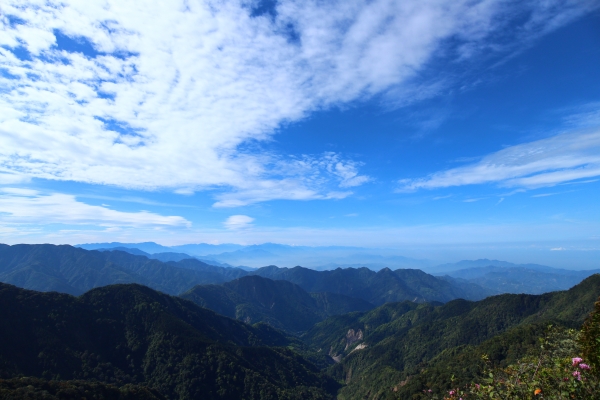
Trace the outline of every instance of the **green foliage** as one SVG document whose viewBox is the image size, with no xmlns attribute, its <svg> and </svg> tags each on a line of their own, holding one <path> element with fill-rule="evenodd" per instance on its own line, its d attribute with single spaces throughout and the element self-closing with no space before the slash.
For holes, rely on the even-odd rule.
<svg viewBox="0 0 600 400">
<path fill-rule="evenodd" d="M 438 399 L 516 399 L 582 399 L 580 400 L 598 398 L 600 394 L 600 382 L 597 376 L 591 373 L 589 366 L 578 356 L 581 350 L 577 344 L 578 331 L 571 329 L 549 326 L 544 336 L 539 338 L 539 346 L 533 349 L 515 363 L 502 368 L 494 368 L 486 355 L 481 356 L 485 366 L 481 377 L 471 384 L 462 386 L 457 384 L 442 394 L 437 394 L 433 391 L 424 390 L 421 398 Z"/>
<path fill-rule="evenodd" d="M 582 354 L 592 367 L 592 371 L 597 375 L 600 376 L 600 298 L 595 304 L 594 311 L 589 316 L 584 323 L 579 341 L 582 349 Z"/>
<path fill-rule="evenodd" d="M 130 384 L 119 387 L 98 382 L 80 381 L 49 381 L 37 378 L 26 377 L 28 378 L 17 378 L 6 380 L 0 380 L 0 398 L 4 400 L 19 400 L 23 399 L 32 400 L 79 400 L 83 399 L 96 400 L 103 400 L 107 399 L 116 400 L 160 400 L 165 399 L 158 391 L 144 387 Z"/>
</svg>

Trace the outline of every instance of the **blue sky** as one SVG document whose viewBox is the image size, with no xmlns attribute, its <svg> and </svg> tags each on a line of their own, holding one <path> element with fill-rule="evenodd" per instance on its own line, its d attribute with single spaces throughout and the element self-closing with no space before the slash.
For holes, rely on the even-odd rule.
<svg viewBox="0 0 600 400">
<path fill-rule="evenodd" d="M 0 50 L 0 241 L 7 243 L 74 243 L 112 241 L 154 241 L 165 244 L 273 242 L 302 245 L 343 245 L 397 248 L 402 255 L 449 260 L 484 257 L 567 266 L 593 267 L 600 254 L 600 13 L 596 1 L 391 1 L 214 1 L 148 2 L 86 1 L 41 2 L 9 0 L 1 11 Z"/>
</svg>

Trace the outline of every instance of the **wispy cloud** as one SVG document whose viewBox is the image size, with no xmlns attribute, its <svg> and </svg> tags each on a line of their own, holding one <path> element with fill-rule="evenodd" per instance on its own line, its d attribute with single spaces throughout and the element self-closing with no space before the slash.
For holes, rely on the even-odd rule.
<svg viewBox="0 0 600 400">
<path fill-rule="evenodd" d="M 423 178 L 415 179 L 404 179 L 399 182 L 401 191 L 411 191 L 419 189 L 430 189 L 457 186 L 492 183 L 505 187 L 515 187 L 529 189 L 550 186 L 576 180 L 600 176 L 600 130 L 582 132 L 564 133 L 549 138 L 509 147 L 484 157 L 478 162 L 438 172 Z"/>
<path fill-rule="evenodd" d="M 488 198 L 471 198 L 463 200 L 463 202 L 467 203 L 471 203 L 476 202 L 487 199 Z"/>
<path fill-rule="evenodd" d="M 189 205 L 169 203 L 160 202 L 151 200 L 146 198 L 131 196 L 124 196 L 120 197 L 116 196 L 106 196 L 91 194 L 77 194 L 75 198 L 84 199 L 91 199 L 106 200 L 120 202 L 141 204 L 148 205 L 158 206 L 175 207 L 179 207 L 188 208 L 193 206 Z"/>
<path fill-rule="evenodd" d="M 542 193 L 530 196 L 533 198 L 547 197 L 556 195 L 561 194 L 566 192 L 553 192 L 549 193 Z"/>
<path fill-rule="evenodd" d="M 76 200 L 75 196 L 58 193 L 43 194 L 34 190 L 14 188 L 2 188 L 0 192 L 0 224 L 24 224 L 43 225 L 55 223 L 69 225 L 85 225 L 90 224 L 107 227 L 183 227 L 187 228 L 191 227 L 191 223 L 183 217 L 177 216 L 164 216 L 146 211 L 132 212 L 117 211 L 104 206 L 90 205 Z"/>
<path fill-rule="evenodd" d="M 279 0 L 272 16 L 253 16 L 248 2 L 120 1 L 62 1 L 6 0 L 1 9 L 0 61 L 4 72 L 0 76 L 0 169 L 17 175 L 0 174 L 0 183 L 15 183 L 21 177 L 66 180 L 148 190 L 169 189 L 184 195 L 209 188 L 229 192 L 220 196 L 216 205 L 231 206 L 274 199 L 334 199 L 350 193 L 337 190 L 367 183 L 370 178 L 358 172 L 359 164 L 335 154 L 317 155 L 307 169 L 296 169 L 295 162 L 278 162 L 288 156 L 241 150 L 240 144 L 268 139 L 282 123 L 302 119 L 313 111 L 382 94 L 398 99 L 410 91 L 420 70 L 437 55 L 439 45 L 453 39 L 463 60 L 479 53 L 500 36 L 503 43 L 522 39 L 522 35 L 550 31 L 597 6 L 595 1 L 529 1 L 508 5 L 502 0 L 471 1 L 465 0 L 420 1 L 356 0 L 326 2 Z M 506 37 L 507 25 L 525 19 L 519 34 Z M 87 46 L 87 54 L 77 48 Z"/>
</svg>

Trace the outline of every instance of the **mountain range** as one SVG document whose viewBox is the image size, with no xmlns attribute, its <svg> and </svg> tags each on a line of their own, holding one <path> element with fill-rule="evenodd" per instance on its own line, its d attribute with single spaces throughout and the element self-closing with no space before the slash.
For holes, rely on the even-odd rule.
<svg viewBox="0 0 600 400">
<path fill-rule="evenodd" d="M 501 293 L 516 293 L 539 294 L 548 292 L 568 289 L 593 274 L 600 273 L 600 269 L 579 271 L 554 268 L 536 264 L 515 264 L 504 261 L 481 259 L 472 261 L 466 260 L 453 264 L 447 264 L 437 267 L 444 273 L 443 278 L 456 284 L 467 283 L 473 283 L 485 288 Z"/>
<path fill-rule="evenodd" d="M 20 287 L 42 291 L 55 291 L 77 295 L 81 294 L 93 288 L 120 283 L 138 283 L 171 294 L 179 294 L 197 284 L 225 282 L 245 275 L 247 272 L 241 269 L 212 266 L 195 259 L 186 259 L 176 262 L 164 262 L 120 251 L 90 251 L 66 245 L 57 246 L 51 245 L 19 245 L 9 246 L 0 244 L 0 282 L 10 283 Z"/>
<path fill-rule="evenodd" d="M 91 250 L 122 248 L 129 248 L 138 249 L 150 254 L 171 252 L 182 253 L 195 257 L 203 261 L 217 265 L 231 265 L 258 268 L 268 265 L 276 265 L 284 267 L 290 267 L 301 265 L 308 268 L 320 270 L 370 265 L 375 270 L 387 267 L 392 269 L 403 268 L 412 268 L 425 269 L 432 266 L 432 263 L 426 260 L 415 259 L 398 255 L 394 249 L 374 249 L 357 247 L 335 246 L 294 246 L 271 243 L 244 246 L 233 244 L 225 244 L 215 245 L 203 243 L 168 247 L 151 242 L 137 243 L 127 243 L 113 242 L 111 243 L 101 243 L 81 244 L 76 246 L 84 249 Z"/>
<path fill-rule="evenodd" d="M 244 270 L 253 271 L 266 265 L 275 265 L 291 268 L 298 265 L 320 271 L 330 271 L 338 269 L 357 269 L 365 267 L 374 271 L 379 271 L 386 268 L 394 269 L 419 269 L 461 286 L 477 285 L 486 289 L 488 294 L 499 293 L 519 293 L 538 294 L 556 290 L 565 290 L 600 270 L 571 270 L 555 268 L 537 264 L 517 264 L 505 261 L 484 259 L 474 260 L 463 260 L 458 262 L 437 265 L 427 260 L 418 260 L 400 256 L 390 249 L 369 249 L 357 247 L 322 247 L 292 246 L 270 243 L 246 246 L 231 244 L 212 245 L 208 244 L 196 244 L 168 247 L 151 242 L 141 243 L 114 243 L 80 244 L 81 248 L 106 251 L 111 250 L 120 250 L 164 261 L 178 261 L 189 258 L 195 258 L 208 264 L 224 267 L 235 265 Z"/>
<path fill-rule="evenodd" d="M 333 271 L 317 271 L 301 267 L 283 268 L 271 266 L 249 271 L 243 269 L 213 266 L 191 257 L 177 261 L 162 262 L 158 260 L 117 250 L 111 251 L 86 250 L 72 246 L 36 245 L 0 245 L 0 281 L 25 288 L 43 291 L 56 291 L 77 295 L 96 287 L 119 283 L 138 283 L 171 294 L 180 294 L 199 284 L 218 284 L 249 275 L 256 275 L 276 280 L 286 280 L 299 286 L 307 292 L 325 292 L 358 298 L 378 306 L 389 301 L 411 300 L 420 302 L 431 301 L 448 301 L 455 298 L 482 299 L 493 292 L 473 284 L 455 284 L 417 270 L 400 270 L 392 271 L 386 268 L 376 272 L 367 268 L 351 269 L 337 269 Z"/>
<path fill-rule="evenodd" d="M 497 285 L 504 285 L 515 274 L 530 274 L 530 281 L 508 290 L 541 290 L 560 279 L 562 284 L 572 277 L 582 277 L 591 271 L 548 270 L 547 266 L 519 266 L 487 260 L 463 262 L 443 276 L 434 276 L 417 269 L 383 269 L 353 268 L 318 271 L 302 267 L 282 268 L 271 266 L 251 270 L 211 265 L 192 257 L 160 261 L 131 248 L 89 250 L 68 246 L 38 245 L 0 245 L 0 280 L 40 291 L 34 291 L 0 283 L 0 394 L 1 398 L 63 399 L 80 398 L 153 399 L 227 398 L 262 399 L 348 399 L 419 398 L 430 389 L 438 398 L 457 385 L 480 381 L 486 368 L 482 358 L 495 367 L 505 366 L 536 350 L 549 328 L 579 329 L 600 295 L 600 274 L 591 275 L 567 290 L 541 294 L 495 294 Z"/>
</svg>

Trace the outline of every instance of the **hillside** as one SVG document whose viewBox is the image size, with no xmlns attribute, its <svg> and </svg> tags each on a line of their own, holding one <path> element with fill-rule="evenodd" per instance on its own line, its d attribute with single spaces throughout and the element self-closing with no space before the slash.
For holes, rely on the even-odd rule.
<svg viewBox="0 0 600 400">
<path fill-rule="evenodd" d="M 362 299 L 375 305 L 406 300 L 418 302 L 427 302 L 434 301 L 445 302 L 458 298 L 478 300 L 497 293 L 473 284 L 458 285 L 430 275 L 420 270 L 404 269 L 392 271 L 388 267 L 376 272 L 366 268 L 350 269 L 343 269 L 339 268 L 331 271 L 316 271 L 301 267 L 289 268 L 280 268 L 273 266 L 258 269 L 252 273 L 257 275 L 275 280 L 286 280 L 296 284 L 308 292 L 328 292 Z"/>
<path fill-rule="evenodd" d="M 293 333 L 303 332 L 309 329 L 316 323 L 330 316 L 355 311 L 366 311 L 372 309 L 373 305 L 363 300 L 337 294 L 327 293 L 317 293 L 309 294 L 300 287 L 290 282 L 281 280 L 276 281 L 258 276 L 248 276 L 219 285 L 200 285 L 181 295 L 181 297 L 192 301 L 199 305 L 210 309 L 223 315 L 249 323 L 264 322 L 274 327 Z"/>
<path fill-rule="evenodd" d="M 451 375 L 468 369 L 475 360 L 465 354 L 479 354 L 472 348 L 491 340 L 493 345 L 487 347 L 495 349 L 495 361 L 500 362 L 511 355 L 520 354 L 519 347 L 535 341 L 547 323 L 552 322 L 571 327 L 579 327 L 593 308 L 594 303 L 600 294 L 600 275 L 594 275 L 568 291 L 549 293 L 542 295 L 498 295 L 476 302 L 454 300 L 443 305 L 404 303 L 387 304 L 365 313 L 354 313 L 329 318 L 318 324 L 302 338 L 317 350 L 328 353 L 340 362 L 329 370 L 335 377 L 349 384 L 340 393 L 341 399 L 358 399 L 391 392 L 394 387 L 396 391 L 411 390 L 404 392 L 406 397 L 423 389 L 426 382 L 438 381 L 448 385 Z M 418 385 L 405 387 L 407 379 L 425 371 L 433 371 L 441 369 L 446 372 L 445 377 L 434 377 Z M 462 358 L 462 363 L 449 370 L 442 366 Z M 521 329 L 518 333 L 510 332 L 514 329 Z M 505 343 L 498 346 L 498 341 Z"/>
<path fill-rule="evenodd" d="M 115 285 L 92 290 L 77 298 L 66 294 L 35 292 L 0 283 L 0 303 L 3 309 L 3 317 L 0 322 L 0 378 L 7 379 L 23 376 L 54 380 L 93 380 L 120 386 L 132 384 L 148 387 L 171 399 L 203 398 L 207 399 L 228 398 L 262 399 L 267 398 L 310 398 L 319 399 L 332 398 L 337 385 L 297 354 L 284 347 L 265 347 L 290 345 L 291 341 L 277 331 L 264 325 L 253 327 L 219 315 L 185 300 L 163 294 L 139 285 Z"/>
</svg>

